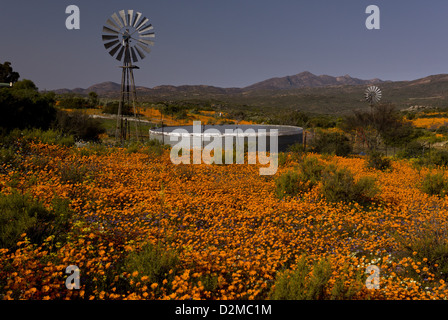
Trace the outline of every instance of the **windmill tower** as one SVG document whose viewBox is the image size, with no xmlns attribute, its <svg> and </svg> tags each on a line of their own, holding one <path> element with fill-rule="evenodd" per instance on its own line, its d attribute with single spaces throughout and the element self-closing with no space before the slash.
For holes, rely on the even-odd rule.
<svg viewBox="0 0 448 320">
<path fill-rule="evenodd" d="M 123 116 L 125 108 L 131 108 L 135 118 L 134 121 L 137 141 L 139 138 L 139 123 L 138 112 L 136 104 L 136 91 L 133 70 L 140 68 L 132 63 L 134 63 L 145 58 L 144 52 L 150 53 L 150 48 L 155 42 L 148 40 L 155 37 L 152 26 L 149 22 L 148 18 L 142 17 L 142 13 L 138 12 L 134 14 L 134 10 L 122 10 L 117 13 L 115 13 L 106 21 L 106 25 L 103 28 L 102 40 L 106 49 L 112 57 L 123 63 L 119 68 L 122 68 L 121 91 L 117 117 L 115 136 L 116 140 L 122 141 L 127 139 L 128 131 L 127 119 Z"/>
</svg>

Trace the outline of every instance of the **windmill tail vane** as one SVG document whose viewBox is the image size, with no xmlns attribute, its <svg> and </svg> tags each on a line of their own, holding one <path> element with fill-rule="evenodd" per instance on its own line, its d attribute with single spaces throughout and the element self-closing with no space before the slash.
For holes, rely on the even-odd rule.
<svg viewBox="0 0 448 320">
<path fill-rule="evenodd" d="M 127 128 L 123 124 L 123 114 L 124 108 L 132 106 L 135 119 L 135 125 L 137 141 L 139 138 L 139 121 L 136 103 L 136 88 L 134 78 L 133 70 L 140 68 L 132 64 L 144 59 L 151 51 L 149 47 L 155 44 L 151 39 L 155 38 L 154 28 L 147 18 L 141 13 L 133 10 L 122 10 L 117 13 L 112 14 L 103 27 L 102 39 L 104 43 L 104 46 L 110 55 L 122 63 L 121 97 L 118 110 L 116 132 L 116 139 L 120 138 L 121 141 L 127 139 L 128 132 Z"/>
</svg>

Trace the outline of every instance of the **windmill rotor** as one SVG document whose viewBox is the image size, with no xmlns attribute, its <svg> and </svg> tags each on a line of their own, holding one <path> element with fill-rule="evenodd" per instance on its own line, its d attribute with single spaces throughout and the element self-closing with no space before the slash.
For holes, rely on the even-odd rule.
<svg viewBox="0 0 448 320">
<path fill-rule="evenodd" d="M 136 62 L 145 58 L 147 56 L 142 52 L 150 53 L 151 51 L 150 46 L 154 45 L 154 41 L 150 40 L 155 38 L 154 29 L 148 18 L 144 17 L 141 12 L 134 12 L 134 10 L 122 10 L 117 13 L 112 14 L 103 27 L 102 32 L 102 39 L 104 43 L 104 46 L 110 55 L 119 61 L 129 64 Z"/>
<path fill-rule="evenodd" d="M 372 105 L 379 102 L 381 100 L 382 94 L 381 90 L 377 87 L 375 86 L 371 86 L 367 88 L 365 92 L 365 99 L 368 103 Z"/>
</svg>

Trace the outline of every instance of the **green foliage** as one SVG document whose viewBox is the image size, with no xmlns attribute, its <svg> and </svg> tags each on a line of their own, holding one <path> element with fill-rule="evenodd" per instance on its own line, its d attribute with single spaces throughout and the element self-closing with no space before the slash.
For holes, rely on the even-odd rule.
<svg viewBox="0 0 448 320">
<path fill-rule="evenodd" d="M 59 105 L 61 108 L 72 109 L 76 109 L 93 108 L 97 106 L 99 102 L 98 94 L 94 92 L 89 92 L 87 97 L 77 94 L 73 93 L 69 93 L 65 94 L 59 96 Z"/>
<path fill-rule="evenodd" d="M 104 105 L 102 113 L 117 115 L 118 113 L 119 106 L 119 102 L 117 101 L 113 102 L 109 102 Z M 128 104 L 124 104 L 122 107 L 122 114 L 125 115 L 134 115 L 134 113 L 132 107 Z"/>
<path fill-rule="evenodd" d="M 383 156 L 383 154 L 375 150 L 369 153 L 367 163 L 367 167 L 370 168 L 383 171 L 389 169 L 391 166 L 391 160 L 388 158 Z"/>
<path fill-rule="evenodd" d="M 319 161 L 316 157 L 308 157 L 301 161 L 298 167 L 299 172 L 292 170 L 287 171 L 278 177 L 275 182 L 276 184 L 276 188 L 275 190 L 277 197 L 281 199 L 286 196 L 295 196 L 302 192 L 309 191 L 312 187 L 316 186 L 321 179 L 324 167 Z"/>
<path fill-rule="evenodd" d="M 415 218 L 409 222 L 410 233 L 406 234 L 395 232 L 393 235 L 402 250 L 399 255 L 408 256 L 415 256 L 416 261 L 422 261 L 425 257 L 427 260 L 428 274 L 432 273 L 448 282 L 448 225 L 446 219 L 430 213 L 423 219 L 419 219 Z M 414 277 L 419 281 L 420 274 L 414 273 Z"/>
<path fill-rule="evenodd" d="M 286 196 L 296 196 L 300 191 L 299 183 L 300 181 L 299 174 L 296 172 L 291 170 L 284 173 L 278 177 L 275 181 L 276 187 L 275 192 L 278 198 L 281 199 Z"/>
<path fill-rule="evenodd" d="M 3 83 L 8 83 L 12 82 L 13 83 L 17 82 L 20 77 L 19 73 L 15 72 L 11 66 L 11 62 L 5 62 L 2 64 L 0 64 L 0 82 Z"/>
<path fill-rule="evenodd" d="M 189 118 L 188 117 L 188 114 L 186 110 L 184 109 L 182 109 L 180 110 L 174 114 L 174 118 L 178 120 L 185 119 Z"/>
<path fill-rule="evenodd" d="M 172 281 L 179 263 L 179 258 L 176 252 L 168 250 L 160 245 L 155 245 L 148 243 L 138 252 L 131 252 L 125 260 L 124 265 L 125 270 L 131 273 L 137 270 L 140 276 L 149 276 L 149 283 L 158 283 L 160 287 L 165 278 L 168 282 Z"/>
<path fill-rule="evenodd" d="M 432 164 L 440 166 L 448 166 L 448 150 L 441 150 L 433 149 L 435 150 L 431 150 L 429 160 Z"/>
<path fill-rule="evenodd" d="M 63 183 L 72 184 L 76 184 L 81 183 L 85 180 L 87 175 L 89 171 L 89 169 L 85 166 L 77 164 L 61 164 L 60 166 L 59 164 L 60 177 L 60 181 Z"/>
<path fill-rule="evenodd" d="M 424 149 L 423 145 L 419 142 L 415 140 L 414 140 L 409 143 L 408 143 L 404 149 L 397 154 L 398 157 L 403 158 L 418 158 L 424 156 Z"/>
<path fill-rule="evenodd" d="M 55 236 L 56 241 L 61 241 L 70 226 L 70 221 L 72 214 L 67 201 L 59 199 L 53 200 L 53 208 L 50 210 L 45 208 L 41 203 L 34 200 L 30 197 L 15 192 L 9 195 L 0 194 L 0 229 L 0 247 L 11 249 L 15 248 L 21 234 L 26 233 L 32 243 L 40 244 L 44 240 L 51 235 Z"/>
<path fill-rule="evenodd" d="M 93 92 L 89 92 L 88 97 L 88 101 L 91 106 L 95 107 L 97 106 L 99 102 L 99 98 L 97 93 L 92 91 Z"/>
<path fill-rule="evenodd" d="M 329 262 L 325 259 L 321 259 L 318 261 L 310 268 L 307 264 L 306 258 L 302 257 L 298 262 L 295 270 L 287 270 L 279 274 L 270 293 L 270 299 L 277 300 L 315 300 L 326 299 L 327 297 L 326 291 L 328 287 L 328 283 L 332 273 L 331 266 Z"/>
<path fill-rule="evenodd" d="M 98 120 L 90 117 L 86 114 L 80 111 L 77 111 L 70 113 L 60 110 L 58 110 L 57 115 L 55 126 L 58 129 L 67 134 L 72 135 L 77 139 L 87 141 L 99 141 L 99 135 L 106 131 L 101 124 L 102 123 Z"/>
<path fill-rule="evenodd" d="M 335 165 L 331 164 L 323 171 L 322 178 L 322 193 L 328 201 L 335 202 L 343 201 L 348 202 L 355 201 L 362 204 L 375 196 L 379 191 L 376 185 L 374 177 L 362 177 L 356 182 L 352 173 L 346 168 L 338 169 Z"/>
<path fill-rule="evenodd" d="M 0 89 L 0 111 L 2 115 L 0 118 L 0 127 L 7 131 L 11 131 L 15 128 L 23 129 L 28 128 L 33 128 L 48 129 L 56 117 L 56 110 L 54 107 L 54 103 L 53 96 L 49 94 L 41 94 L 34 90 L 11 90 L 7 88 Z"/>
<path fill-rule="evenodd" d="M 322 174 L 324 167 L 319 161 L 316 157 L 306 157 L 299 165 L 300 171 L 299 176 L 302 186 L 302 190 L 306 190 L 311 188 L 315 186 L 321 180 Z"/>
<path fill-rule="evenodd" d="M 19 81 L 14 84 L 13 89 L 14 91 L 23 90 L 29 90 L 36 91 L 37 93 L 38 89 L 36 85 L 35 85 L 33 81 L 26 79 Z"/>
<path fill-rule="evenodd" d="M 421 190 L 426 193 L 430 195 L 435 195 L 444 196 L 447 194 L 448 190 L 448 181 L 445 177 L 443 173 L 436 173 L 434 174 L 428 173 L 424 178 L 422 183 Z"/>
<path fill-rule="evenodd" d="M 322 132 L 317 134 L 317 136 L 312 140 L 311 145 L 314 151 L 318 153 L 333 154 L 340 156 L 345 156 L 349 155 L 352 151 L 352 147 L 350 143 L 348 138 L 343 134 L 338 132 Z"/>
</svg>

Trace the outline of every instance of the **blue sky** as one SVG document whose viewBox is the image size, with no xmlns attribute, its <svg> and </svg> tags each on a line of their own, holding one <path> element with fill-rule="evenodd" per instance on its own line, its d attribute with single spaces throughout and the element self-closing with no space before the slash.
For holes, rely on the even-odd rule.
<svg viewBox="0 0 448 320">
<path fill-rule="evenodd" d="M 199 84 L 227 87 L 243 87 L 268 78 L 297 74 L 304 71 L 335 76 L 348 74 L 362 79 L 379 78 L 386 80 L 411 80 L 434 74 L 448 73 L 448 0 L 419 1 L 405 0 L 233 0 L 151 0 L 139 1 L 95 0 L 85 1 L 67 0 L 11 1 L 1 0 L 0 13 L 0 27 L 2 31 L 2 41 L 0 45 L 0 62 L 11 61 L 15 70 L 24 78 L 32 79 L 40 89 L 87 87 L 98 82 L 109 81 L 120 82 L 121 76 L 118 62 L 105 51 L 101 38 L 101 28 L 112 13 L 125 9 L 134 9 L 149 17 L 155 29 L 156 43 L 151 54 L 138 64 L 141 69 L 135 72 L 136 84 L 144 86 Z M 66 7 L 72 4 L 78 5 L 81 12 L 81 30 L 69 30 L 65 28 Z M 366 7 L 373 4 L 381 9 L 381 30 L 366 30 Z"/>
</svg>

